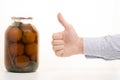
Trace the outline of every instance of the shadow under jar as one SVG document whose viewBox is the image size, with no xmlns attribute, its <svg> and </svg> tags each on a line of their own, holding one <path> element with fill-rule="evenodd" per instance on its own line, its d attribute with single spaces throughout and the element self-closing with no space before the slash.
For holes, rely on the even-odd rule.
<svg viewBox="0 0 120 80">
<path fill-rule="evenodd" d="M 5 33 L 5 65 L 8 72 L 15 72 L 22 73 L 31 72 L 35 72 L 38 66 L 38 33 L 34 26 L 32 24 L 32 17 L 26 17 L 28 18 L 20 17 L 12 17 L 12 25 L 10 25 L 7 29 Z"/>
</svg>

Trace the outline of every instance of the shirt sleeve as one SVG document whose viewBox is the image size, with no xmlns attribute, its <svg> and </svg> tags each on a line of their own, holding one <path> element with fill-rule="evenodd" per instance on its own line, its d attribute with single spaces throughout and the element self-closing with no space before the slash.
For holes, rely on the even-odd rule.
<svg viewBox="0 0 120 80">
<path fill-rule="evenodd" d="M 113 60 L 120 59 L 120 34 L 112 36 L 108 35 L 110 36 L 108 36 L 96 38 L 85 38 L 83 39 L 84 53 L 86 58 L 101 58 L 107 60 Z"/>
</svg>

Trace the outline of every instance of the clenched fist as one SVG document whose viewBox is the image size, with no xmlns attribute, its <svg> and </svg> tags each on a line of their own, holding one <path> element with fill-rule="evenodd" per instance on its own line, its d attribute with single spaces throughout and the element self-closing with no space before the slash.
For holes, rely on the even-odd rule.
<svg viewBox="0 0 120 80">
<path fill-rule="evenodd" d="M 52 37 L 54 39 L 52 41 L 53 49 L 56 55 L 60 57 L 64 57 L 71 56 L 71 55 L 83 53 L 83 39 L 79 37 L 74 29 L 71 24 L 70 24 L 64 19 L 60 13 L 58 13 L 57 18 L 58 16 L 58 20 L 62 25 L 65 29 L 64 31 L 56 33 L 54 33 Z"/>
</svg>

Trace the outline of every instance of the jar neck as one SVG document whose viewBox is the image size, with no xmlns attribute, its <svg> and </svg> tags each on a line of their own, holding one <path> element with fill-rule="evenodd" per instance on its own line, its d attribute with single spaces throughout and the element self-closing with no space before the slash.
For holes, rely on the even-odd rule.
<svg viewBox="0 0 120 80">
<path fill-rule="evenodd" d="M 13 23 L 16 22 L 21 22 L 25 24 L 29 24 L 32 23 L 32 19 L 34 18 L 31 17 L 13 17 L 11 18 Z"/>
</svg>

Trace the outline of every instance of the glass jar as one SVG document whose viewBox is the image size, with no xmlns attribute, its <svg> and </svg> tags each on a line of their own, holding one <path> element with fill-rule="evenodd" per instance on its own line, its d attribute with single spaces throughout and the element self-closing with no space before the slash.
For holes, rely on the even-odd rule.
<svg viewBox="0 0 120 80">
<path fill-rule="evenodd" d="M 5 64 L 7 71 L 12 72 L 16 72 L 20 73 L 31 72 L 37 71 L 36 70 L 38 66 L 38 33 L 34 26 L 32 24 L 32 17 L 26 17 L 28 18 L 22 17 L 14 17 L 10 18 L 12 19 L 12 25 L 10 25 L 7 29 L 5 33 Z"/>
</svg>

